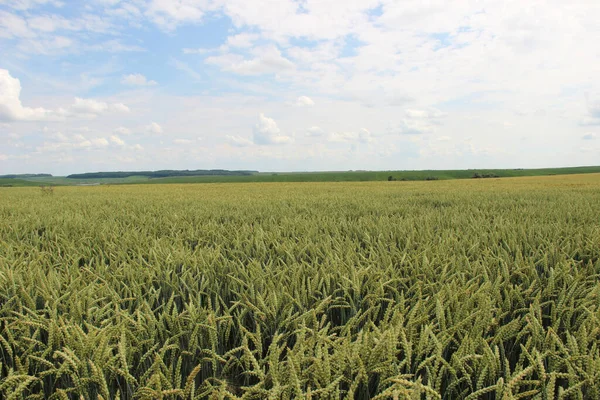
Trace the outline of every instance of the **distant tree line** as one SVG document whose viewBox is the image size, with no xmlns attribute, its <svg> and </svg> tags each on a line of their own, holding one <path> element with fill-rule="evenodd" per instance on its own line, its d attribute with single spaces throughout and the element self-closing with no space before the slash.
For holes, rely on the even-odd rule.
<svg viewBox="0 0 600 400">
<path fill-rule="evenodd" d="M 148 171 L 129 171 L 101 172 L 74 174 L 68 175 L 67 178 L 76 179 L 87 179 L 110 178 L 125 178 L 133 176 L 142 176 L 150 178 L 180 177 L 193 176 L 244 176 L 256 174 L 258 171 L 241 170 L 229 171 L 231 170 L 213 169 L 211 170 L 170 170 Z"/>
<path fill-rule="evenodd" d="M 472 178 L 476 179 L 483 178 L 499 178 L 500 176 L 496 174 L 492 173 L 481 173 L 483 174 L 478 173 L 474 173 L 472 176 Z"/>
<path fill-rule="evenodd" d="M 0 175 L 0 178 L 7 179 L 14 179 L 31 178 L 48 177 L 52 177 L 52 175 L 50 174 L 45 174 L 41 173 L 43 174 L 16 174 Z"/>
<path fill-rule="evenodd" d="M 438 180 L 439 178 L 435 176 L 429 176 L 417 178 L 411 178 L 411 179 L 404 177 L 398 179 L 395 177 L 390 175 L 387 179 L 389 181 L 410 181 L 408 180 L 417 181 L 423 181 L 421 180 L 429 181 Z"/>
</svg>

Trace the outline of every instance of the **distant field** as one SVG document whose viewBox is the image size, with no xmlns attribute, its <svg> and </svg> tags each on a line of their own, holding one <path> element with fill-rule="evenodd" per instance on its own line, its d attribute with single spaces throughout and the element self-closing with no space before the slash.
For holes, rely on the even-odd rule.
<svg viewBox="0 0 600 400">
<path fill-rule="evenodd" d="M 72 185 L 83 185 L 92 183 L 109 184 L 145 183 L 149 179 L 146 177 L 138 176 L 134 176 L 123 178 L 106 178 L 84 179 L 75 179 L 57 176 L 52 177 L 34 178 L 26 178 L 25 180 L 32 183 L 37 184 L 65 186 Z"/>
<path fill-rule="evenodd" d="M 224 176 L 178 177 L 152 179 L 145 182 L 150 184 L 165 183 L 203 183 L 240 182 L 341 182 L 364 181 L 386 181 L 391 177 L 395 180 L 420 181 L 429 179 L 436 180 L 463 179 L 473 178 L 475 174 L 500 177 L 538 176 L 570 174 L 600 173 L 600 166 L 592 167 L 556 168 L 540 169 L 493 169 L 471 170 L 433 170 L 411 171 L 357 171 L 323 172 L 271 173 L 261 173 L 249 176 Z"/>
<path fill-rule="evenodd" d="M 433 170 L 411 171 L 350 171 L 328 172 L 312 172 L 258 173 L 251 175 L 226 176 L 220 175 L 206 176 L 152 178 L 141 176 L 133 176 L 125 178 L 108 178 L 74 179 L 63 177 L 52 177 L 17 179 L 5 182 L 14 186 L 23 186 L 40 185 L 76 185 L 96 183 L 103 184 L 137 184 L 144 183 L 155 184 L 178 183 L 236 183 L 251 182 L 341 182 L 364 181 L 387 181 L 390 177 L 394 180 L 418 181 L 427 180 L 469 179 L 477 175 L 487 177 L 510 177 L 600 173 L 600 166 L 593 166 L 589 167 L 552 168 L 538 169 L 488 169 L 466 170 Z"/>
<path fill-rule="evenodd" d="M 36 182 L 28 181 L 23 179 L 1 178 L 0 179 L 0 187 L 12 187 L 33 186 L 40 186 L 40 183 Z"/>
<path fill-rule="evenodd" d="M 505 400 L 600 399 L 600 174 L 583 175 L 423 182 L 331 182 L 239 184 L 131 185 L 56 188 L 49 194 L 34 188 L 0 189 L 0 399 L 240 399 L 325 400 L 356 399 Z"/>
</svg>

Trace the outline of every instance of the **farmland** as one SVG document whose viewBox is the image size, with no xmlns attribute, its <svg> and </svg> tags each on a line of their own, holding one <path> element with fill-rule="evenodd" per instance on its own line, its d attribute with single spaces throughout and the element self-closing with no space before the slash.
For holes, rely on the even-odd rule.
<svg viewBox="0 0 600 400">
<path fill-rule="evenodd" d="M 137 175 L 133 172 L 79 174 L 67 176 L 17 176 L 17 179 L 0 179 L 0 185 L 17 186 L 50 185 L 56 186 L 95 184 L 143 184 L 192 183 L 244 183 L 267 182 L 359 182 L 395 180 L 406 181 L 468 179 L 479 177 L 514 177 L 564 175 L 577 174 L 600 173 L 600 166 L 581 166 L 573 167 L 530 169 L 482 169 L 460 170 L 411 170 L 389 171 L 331 171 L 309 172 L 267 172 L 245 171 L 228 171 L 224 174 L 193 175 L 194 171 L 167 171 L 143 172 L 147 175 Z M 173 176 L 167 173 L 172 172 Z"/>
<path fill-rule="evenodd" d="M 600 174 L 563 176 L 399 182 L 257 183 L 138 185 L 55 188 L 51 194 L 32 187 L 0 188 L 0 392 L 2 398 L 143 399 L 238 399 L 600 399 Z"/>
</svg>

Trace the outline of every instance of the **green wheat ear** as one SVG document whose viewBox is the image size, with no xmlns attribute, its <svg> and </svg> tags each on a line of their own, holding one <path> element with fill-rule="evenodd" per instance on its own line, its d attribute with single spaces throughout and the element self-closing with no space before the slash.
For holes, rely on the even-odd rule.
<svg viewBox="0 0 600 400">
<path fill-rule="evenodd" d="M 598 175 L 489 181 L 407 182 L 392 186 L 383 183 L 149 186 L 63 188 L 41 202 L 38 191 L 16 187 L 0 194 L 0 397 L 19 399 L 360 399 L 515 399 L 540 400 L 600 398 L 600 335 L 597 210 L 600 206 Z"/>
</svg>

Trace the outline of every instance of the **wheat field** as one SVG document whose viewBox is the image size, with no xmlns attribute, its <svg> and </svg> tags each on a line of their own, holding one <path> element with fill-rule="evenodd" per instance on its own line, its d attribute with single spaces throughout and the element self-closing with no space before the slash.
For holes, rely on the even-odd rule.
<svg viewBox="0 0 600 400">
<path fill-rule="evenodd" d="M 3 399 L 554 399 L 600 399 L 600 174 L 585 175 L 430 182 L 276 183 L 100 186 L 94 187 L 58 187 L 48 193 L 36 188 L 0 188 L 0 393 Z"/>
</svg>

